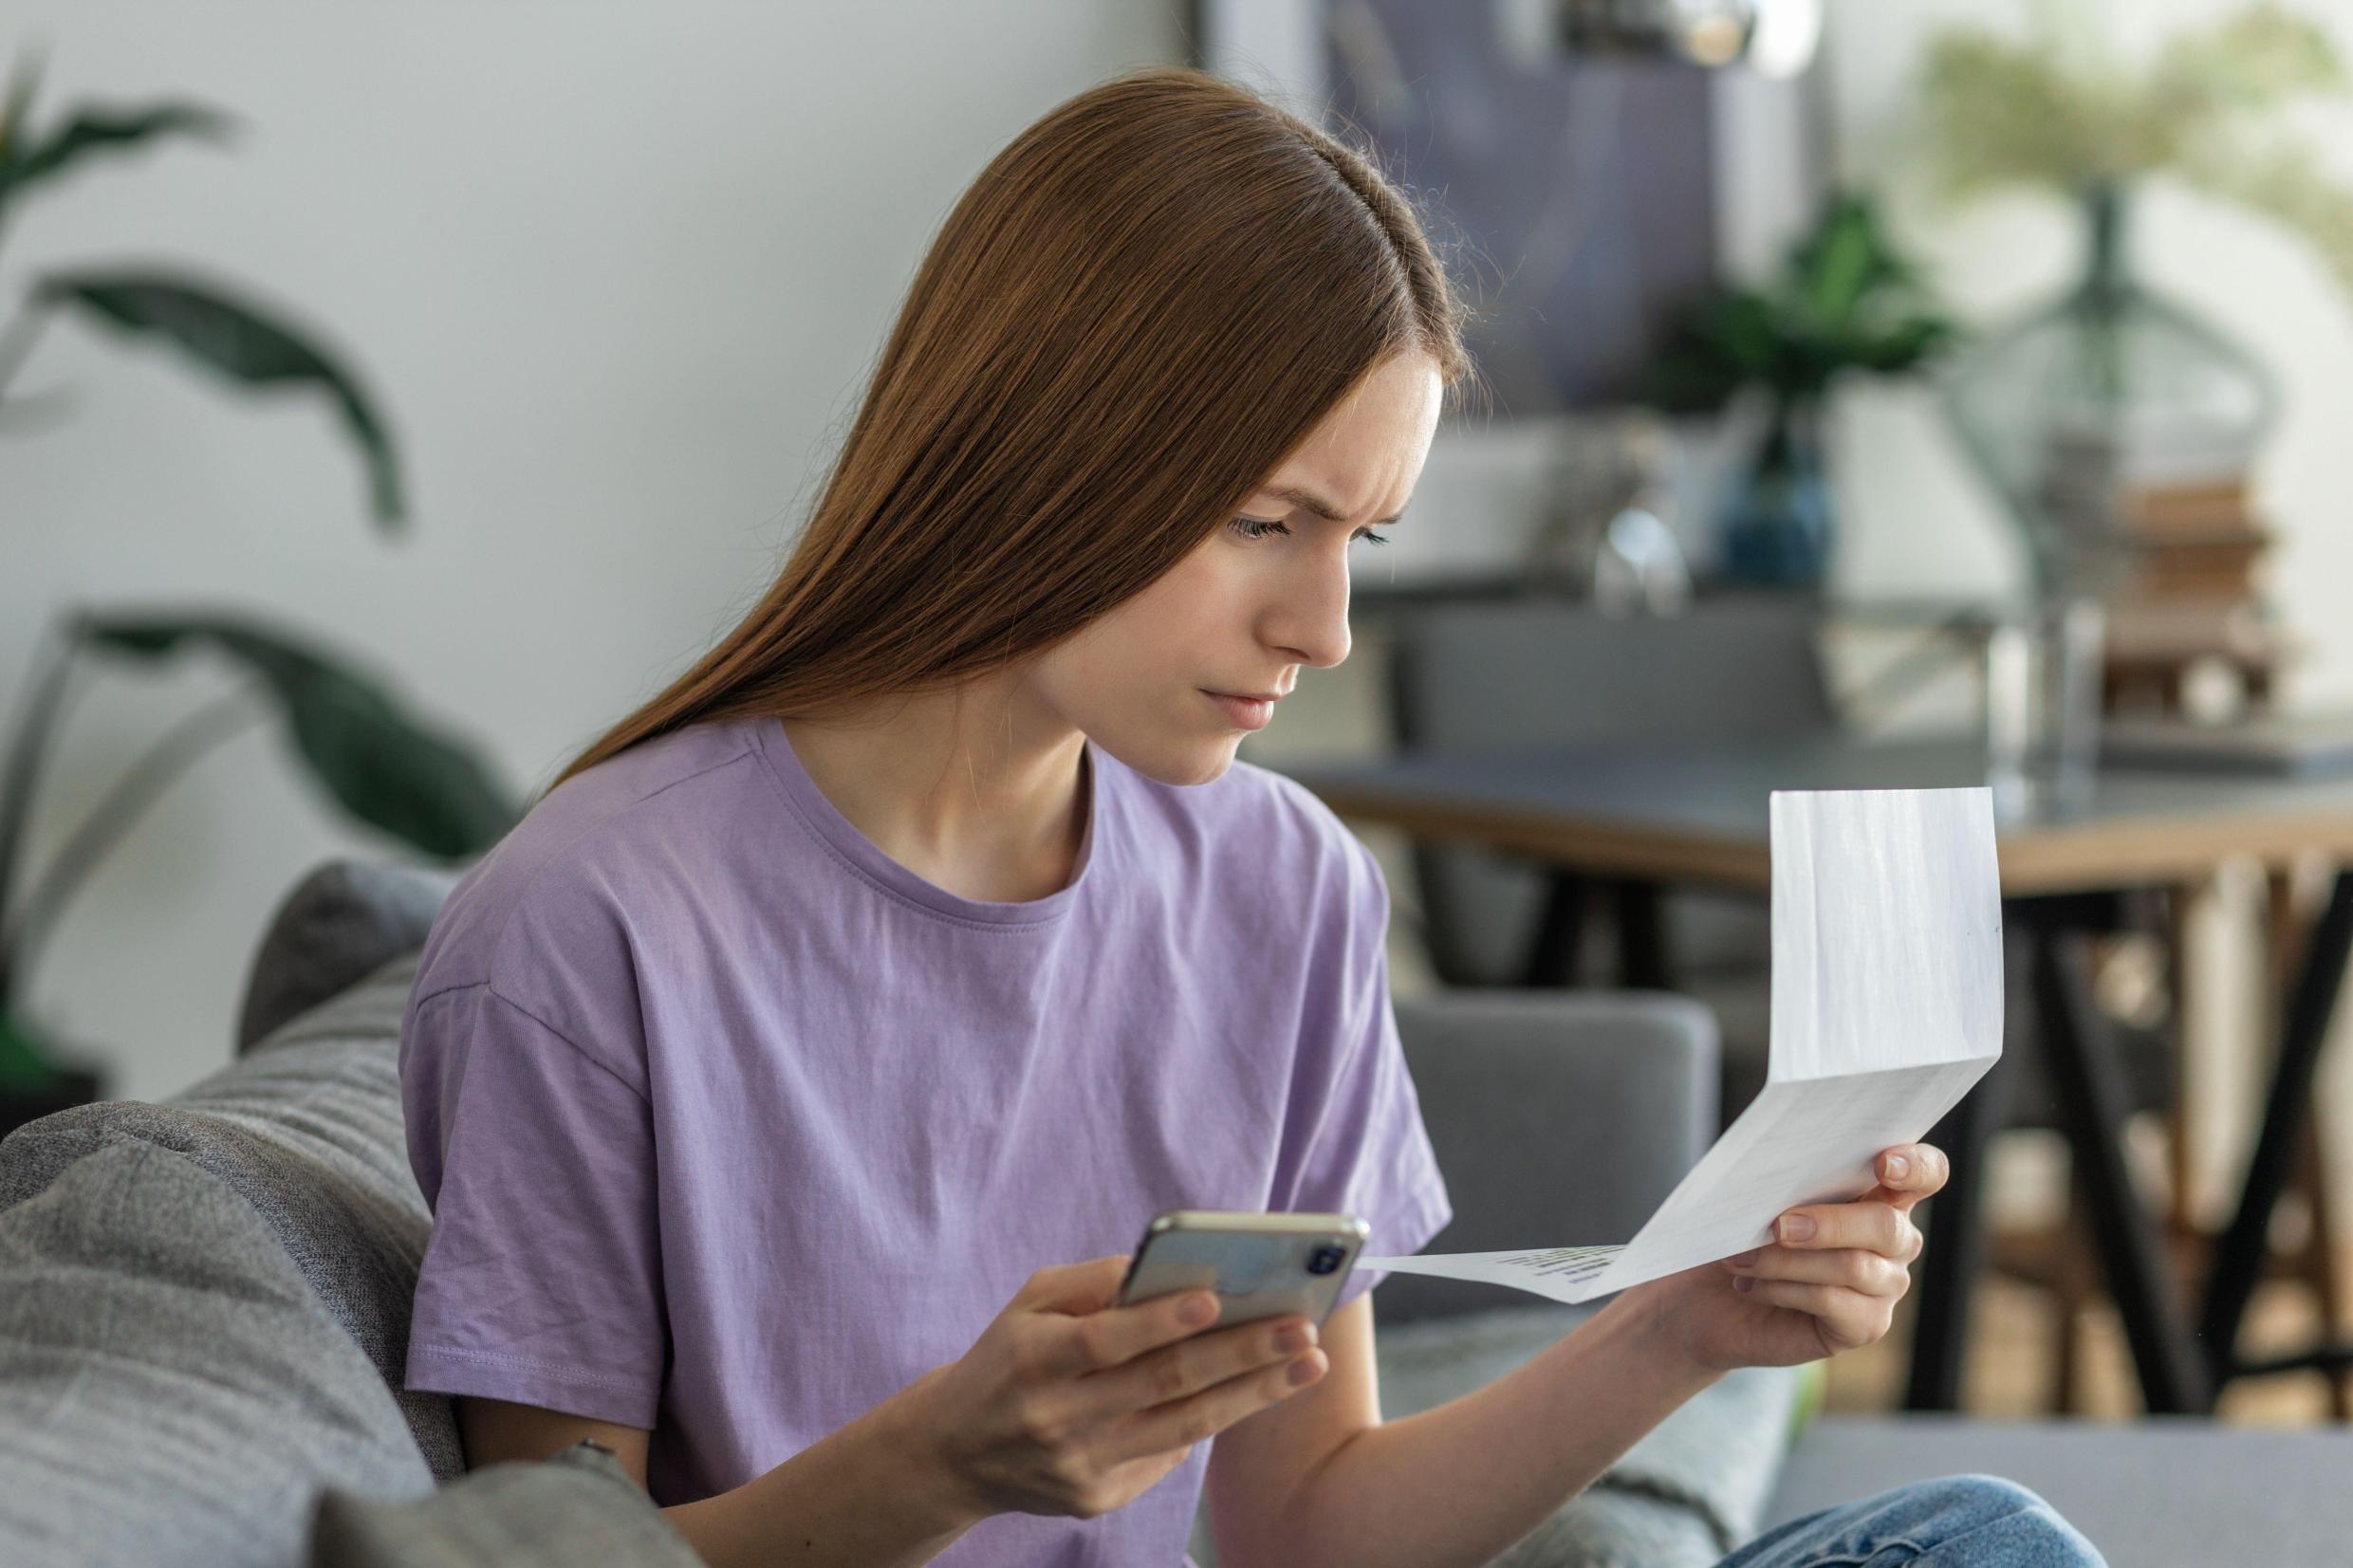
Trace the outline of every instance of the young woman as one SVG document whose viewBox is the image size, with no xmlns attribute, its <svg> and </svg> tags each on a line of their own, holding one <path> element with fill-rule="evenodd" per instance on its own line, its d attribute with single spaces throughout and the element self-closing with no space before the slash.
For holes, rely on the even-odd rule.
<svg viewBox="0 0 2353 1568">
<path fill-rule="evenodd" d="M 1811 1360 L 1881 1336 L 1922 1242 L 1906 1210 L 1944 1181 L 1942 1153 L 1915 1145 L 1864 1200 L 1806 1209 L 1814 1233 L 1625 1292 L 1527 1368 L 1437 1410 L 1383 1425 L 1374 1384 L 1372 1274 L 1354 1275 L 1319 1336 L 1299 1319 L 1218 1327 L 1206 1291 L 1114 1307 L 1126 1247 L 1163 1208 L 1349 1211 L 1368 1218 L 1376 1253 L 1414 1252 L 1451 1218 L 1397 1041 L 1383 957 L 1388 895 L 1370 854 L 1299 785 L 1234 758 L 1301 672 L 1346 656 L 1349 551 L 1406 508 L 1448 391 L 1471 378 L 1456 303 L 1411 209 L 1362 156 L 1243 91 L 1187 69 L 1121 76 L 1061 105 L 1006 147 L 961 198 L 921 267 L 806 532 L 769 594 L 711 654 L 592 746 L 457 887 L 433 928 L 404 1022 L 401 1061 L 413 1164 L 436 1215 L 417 1294 L 406 1386 L 455 1395 L 471 1464 L 541 1456 L 585 1437 L 608 1446 L 713 1564 L 1176 1565 L 1204 1485 L 1226 1563 L 1417 1568 L 1486 1562 L 1594 1478 L 1683 1400 L 1734 1366 Z M 1981 1476 L 1913 1486 L 1788 1526 L 1732 1561 L 2097 1562 L 2097 1555 L 2029 1491 Z"/>
</svg>

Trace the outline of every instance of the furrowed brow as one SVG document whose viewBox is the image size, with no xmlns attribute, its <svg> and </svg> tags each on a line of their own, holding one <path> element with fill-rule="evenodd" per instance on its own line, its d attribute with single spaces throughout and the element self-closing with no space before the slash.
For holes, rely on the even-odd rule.
<svg viewBox="0 0 2353 1568">
<path fill-rule="evenodd" d="M 1327 521 L 1345 521 L 1346 511 L 1309 491 L 1290 487 L 1269 486 L 1265 488 L 1265 493 L 1274 495 L 1293 505 L 1304 508 Z M 1401 507 L 1399 512 L 1376 521 L 1380 525 L 1396 524 L 1404 514 L 1405 508 Z"/>
</svg>

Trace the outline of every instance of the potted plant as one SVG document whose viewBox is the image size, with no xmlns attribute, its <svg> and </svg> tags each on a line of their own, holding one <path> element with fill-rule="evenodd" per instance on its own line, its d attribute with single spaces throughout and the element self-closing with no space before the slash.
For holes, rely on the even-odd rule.
<svg viewBox="0 0 2353 1568">
<path fill-rule="evenodd" d="M 1780 275 L 1763 287 L 1723 287 L 1695 302 L 1674 328 L 1666 348 L 1639 382 L 1638 399 L 1671 414 L 1721 412 L 1745 394 L 1763 400 L 1762 436 L 1747 470 L 1729 496 L 1719 523 L 1719 579 L 1734 584 L 1801 589 L 1820 587 L 1836 536 L 1832 495 L 1823 456 L 1822 408 L 1834 384 L 1854 371 L 1898 376 L 1924 365 L 1952 341 L 1955 328 L 1936 308 L 1917 268 L 1891 245 L 1869 196 L 1849 192 L 1832 195 L 1812 231 L 1794 246 Z"/>
<path fill-rule="evenodd" d="M 410 712 L 351 657 L 263 614 L 206 605 L 107 609 L 69 607 L 56 615 L 0 761 L 0 1129 L 102 1095 L 104 1080 L 94 1064 L 75 1065 L 29 1015 L 25 1001 L 31 959 L 92 869 L 167 784 L 211 747 L 259 717 L 282 717 L 294 759 L 340 811 L 435 858 L 478 854 L 513 823 L 517 806 L 472 748 Z M 405 516 L 397 449 L 375 400 L 344 360 L 245 291 L 172 268 L 85 266 L 50 270 L 34 279 L 16 313 L 0 329 L 0 432 L 23 432 L 28 413 L 56 399 L 11 390 L 36 339 L 52 321 L 80 318 L 140 343 L 164 345 L 237 388 L 285 384 L 328 397 L 361 459 L 374 525 L 396 534 Z M 94 804 L 36 878 L 24 858 L 43 761 L 56 738 L 77 656 L 154 667 L 195 646 L 237 662 L 253 677 L 246 688 L 189 713 Z M 218 139 L 230 120 L 200 104 L 168 103 L 118 112 L 83 107 L 39 135 L 28 124 L 40 62 L 21 55 L 0 107 L 0 232 L 62 175 L 104 155 L 171 137 Z"/>
</svg>

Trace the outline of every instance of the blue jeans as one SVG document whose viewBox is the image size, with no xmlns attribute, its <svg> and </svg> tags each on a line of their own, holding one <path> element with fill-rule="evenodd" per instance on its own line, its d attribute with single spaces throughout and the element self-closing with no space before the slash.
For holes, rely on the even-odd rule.
<svg viewBox="0 0 2353 1568">
<path fill-rule="evenodd" d="M 2021 1485 L 1987 1474 L 1959 1474 L 1913 1483 L 1785 1522 L 1722 1559 L 1715 1568 L 1896 1568 L 1899 1565 L 1946 1568 L 2106 1568 L 2100 1551 L 2036 1493 Z"/>
</svg>

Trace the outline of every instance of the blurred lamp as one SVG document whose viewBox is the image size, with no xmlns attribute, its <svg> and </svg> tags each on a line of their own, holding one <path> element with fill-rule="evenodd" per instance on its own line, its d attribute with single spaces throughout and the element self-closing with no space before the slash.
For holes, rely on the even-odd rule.
<svg viewBox="0 0 2353 1568">
<path fill-rule="evenodd" d="M 1658 55 L 1705 67 L 1745 65 L 1768 77 L 1790 77 L 1804 70 L 1812 59 L 1822 28 L 1822 0 L 1547 0 L 1557 45 L 1576 52 Z"/>
</svg>

